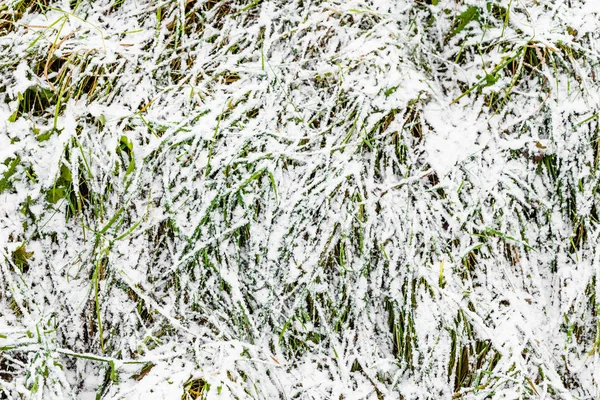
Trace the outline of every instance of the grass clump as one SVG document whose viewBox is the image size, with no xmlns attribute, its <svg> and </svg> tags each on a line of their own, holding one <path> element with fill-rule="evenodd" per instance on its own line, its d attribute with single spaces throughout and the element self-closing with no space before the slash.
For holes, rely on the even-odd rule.
<svg viewBox="0 0 600 400">
<path fill-rule="evenodd" d="M 13 1 L 0 6 L 0 170 L 0 362 L 0 398 L 118 398 L 131 395 L 158 398 L 181 395 L 182 399 L 237 398 L 376 399 L 590 398 L 598 391 L 591 361 L 599 348 L 597 299 L 598 189 L 597 19 L 578 0 L 548 8 L 544 2 L 419 0 L 371 4 L 367 2 L 162 1 L 103 0 L 94 2 Z"/>
</svg>

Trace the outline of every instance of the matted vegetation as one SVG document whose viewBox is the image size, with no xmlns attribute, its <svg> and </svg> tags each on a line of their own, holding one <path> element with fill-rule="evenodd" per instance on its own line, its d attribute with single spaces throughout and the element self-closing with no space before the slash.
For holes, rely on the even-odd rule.
<svg viewBox="0 0 600 400">
<path fill-rule="evenodd" d="M 359 0 L 355 1 L 179 0 L 5 0 L 0 6 L 0 399 L 150 399 L 389 399 L 596 399 L 599 391 L 600 307 L 596 294 L 600 288 L 599 153 L 600 6 L 591 0 Z"/>
</svg>

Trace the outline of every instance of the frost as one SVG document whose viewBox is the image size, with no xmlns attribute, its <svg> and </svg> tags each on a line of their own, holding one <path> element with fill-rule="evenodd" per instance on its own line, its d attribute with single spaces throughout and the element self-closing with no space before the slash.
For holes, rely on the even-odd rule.
<svg viewBox="0 0 600 400">
<path fill-rule="evenodd" d="M 443 0 L 351 1 L 36 1 L 12 0 L 0 6 L 0 398 L 140 398 L 472 399 L 503 398 L 590 399 L 598 396 L 598 299 L 600 264 L 597 193 L 599 157 L 598 94 L 600 10 L 596 2 Z"/>
</svg>

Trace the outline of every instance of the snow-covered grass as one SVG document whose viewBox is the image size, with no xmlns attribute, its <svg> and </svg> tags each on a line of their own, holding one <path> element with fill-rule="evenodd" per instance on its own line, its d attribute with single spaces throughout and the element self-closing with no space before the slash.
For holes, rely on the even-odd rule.
<svg viewBox="0 0 600 400">
<path fill-rule="evenodd" d="M 597 399 L 600 394 L 600 291 L 599 156 L 600 3 L 595 0 L 358 0 L 347 1 L 274 0 L 3 0 L 0 9 L 0 398 L 15 399 L 398 399 Z"/>
</svg>

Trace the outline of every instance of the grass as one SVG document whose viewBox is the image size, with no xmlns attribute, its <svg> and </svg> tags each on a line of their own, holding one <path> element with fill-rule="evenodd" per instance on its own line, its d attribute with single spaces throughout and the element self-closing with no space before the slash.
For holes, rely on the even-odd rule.
<svg viewBox="0 0 600 400">
<path fill-rule="evenodd" d="M 597 21 L 585 14 L 586 25 L 573 16 L 582 12 L 582 2 L 570 1 L 555 15 L 541 2 L 485 1 L 402 1 L 385 8 L 366 4 L 242 1 L 135 2 L 118 0 L 55 2 L 10 1 L 0 7 L 0 125 L 0 213 L 0 398 L 106 398 L 179 396 L 183 399 L 239 398 L 400 398 L 404 399 L 593 398 L 598 388 L 592 376 L 599 339 L 597 248 L 598 240 L 598 131 L 596 31 Z"/>
</svg>

